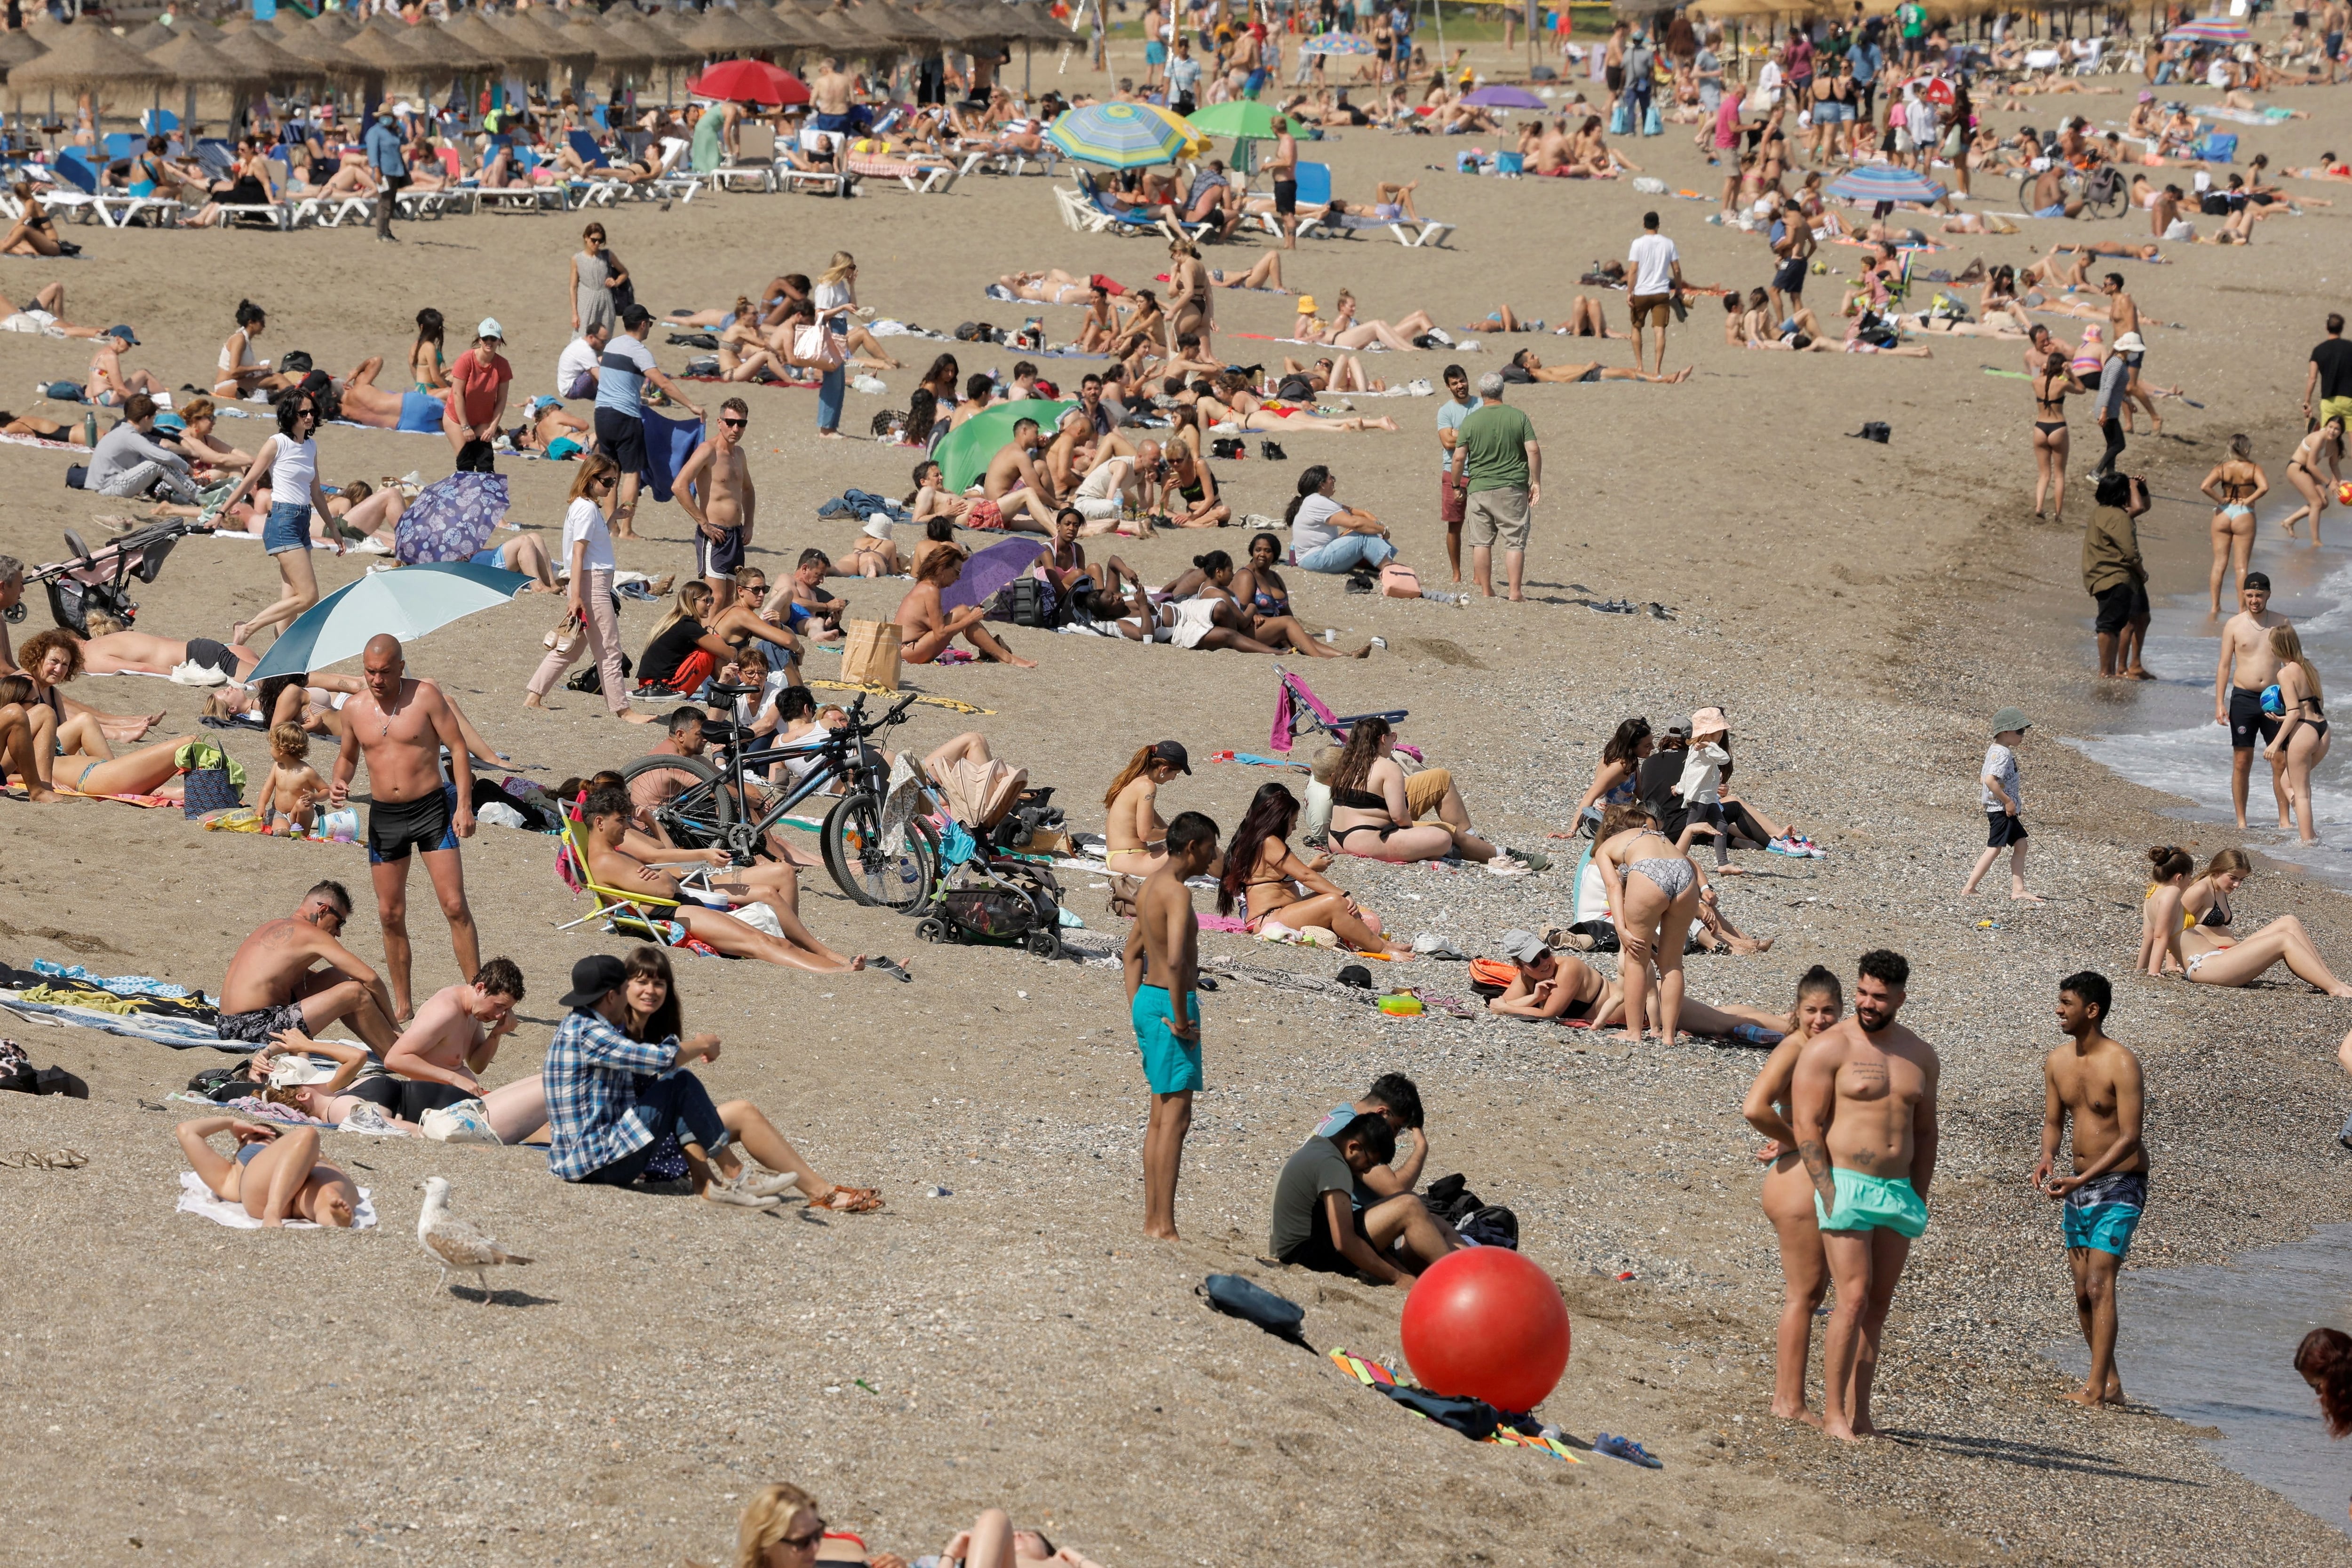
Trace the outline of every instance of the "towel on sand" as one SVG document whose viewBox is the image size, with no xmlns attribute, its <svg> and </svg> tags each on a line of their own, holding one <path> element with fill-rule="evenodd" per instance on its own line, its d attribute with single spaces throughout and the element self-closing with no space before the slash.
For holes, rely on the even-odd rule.
<svg viewBox="0 0 2352 1568">
<path fill-rule="evenodd" d="M 215 1195 L 194 1171 L 183 1171 L 180 1179 L 182 1192 L 175 1211 L 200 1215 L 224 1227 L 244 1229 L 264 1228 L 261 1220 L 248 1214 L 241 1202 L 227 1202 Z M 377 1217 L 372 1204 L 371 1190 L 358 1187 L 359 1203 L 355 1210 L 352 1229 L 373 1228 L 377 1225 Z M 321 1228 L 313 1222 L 306 1220 L 288 1220 L 285 1228 Z"/>
</svg>

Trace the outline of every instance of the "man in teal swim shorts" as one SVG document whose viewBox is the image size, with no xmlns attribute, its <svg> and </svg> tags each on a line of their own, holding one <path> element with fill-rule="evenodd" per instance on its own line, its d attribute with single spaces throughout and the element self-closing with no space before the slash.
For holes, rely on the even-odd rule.
<svg viewBox="0 0 2352 1568">
<path fill-rule="evenodd" d="M 1927 1197 L 1937 1151 L 1937 1091 L 1940 1062 L 1931 1047 L 1895 1021 L 1908 986 L 1908 961 L 1890 950 L 1873 950 L 1859 959 L 1853 1016 L 1817 1037 L 1800 1056 L 1791 1088 L 1792 1118 L 1799 1153 L 1814 1182 L 1816 1215 L 1837 1298 L 1824 1341 L 1823 1431 L 1847 1440 L 1874 1433 L 1868 1408 L 1885 1319 L 1911 1245 L 1927 1226 Z"/>
<path fill-rule="evenodd" d="M 2060 982 L 2056 1010 L 2059 1025 L 2071 1039 L 2045 1057 L 2046 1109 L 2040 1159 L 2031 1177 L 2038 1190 L 2062 1205 L 2063 1225 L 2081 1327 L 2092 1355 L 2084 1385 L 2063 1397 L 2084 1406 L 2125 1403 L 2115 1353 L 2118 1331 L 2115 1281 L 2146 1204 L 2149 1163 L 2142 1138 L 2143 1076 L 2139 1061 L 2128 1048 L 2103 1033 L 2112 999 L 2111 983 L 2099 973 L 2084 970 Z M 2053 1179 L 2055 1162 L 2071 1117 L 2074 1175 Z"/>
<path fill-rule="evenodd" d="M 1152 1100 L 1143 1148 L 1146 1204 L 1145 1234 L 1158 1239 L 1177 1239 L 1174 1204 L 1184 1141 L 1189 1133 L 1193 1092 L 1203 1086 L 1199 1006 L 1196 989 L 1198 925 L 1186 880 L 1211 872 L 1219 857 L 1217 824 L 1202 813 L 1186 811 L 1168 824 L 1165 860 L 1145 882 L 1136 899 L 1137 915 L 1122 956 L 1132 1021 Z"/>
</svg>

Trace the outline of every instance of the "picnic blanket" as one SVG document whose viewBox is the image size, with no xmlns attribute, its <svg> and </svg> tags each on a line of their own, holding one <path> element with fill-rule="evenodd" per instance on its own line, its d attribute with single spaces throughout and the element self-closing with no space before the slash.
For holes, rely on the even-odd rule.
<svg viewBox="0 0 2352 1568">
<path fill-rule="evenodd" d="M 247 1213 L 242 1203 L 225 1200 L 215 1195 L 194 1171 L 184 1171 L 180 1176 L 181 1194 L 174 1211 L 199 1215 L 226 1228 L 244 1229 L 263 1229 L 262 1220 Z M 375 1228 L 378 1223 L 369 1187 L 357 1188 L 359 1200 L 351 1228 L 355 1230 Z M 285 1228 L 320 1228 L 314 1222 L 290 1218 L 283 1223 Z"/>
</svg>

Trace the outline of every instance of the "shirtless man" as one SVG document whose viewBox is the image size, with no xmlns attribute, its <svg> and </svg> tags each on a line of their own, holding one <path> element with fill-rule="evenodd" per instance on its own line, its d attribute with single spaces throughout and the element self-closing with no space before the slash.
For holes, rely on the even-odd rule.
<svg viewBox="0 0 2352 1568">
<path fill-rule="evenodd" d="M 417 1084 L 446 1086 L 471 1098 L 486 1092 L 478 1076 L 492 1062 L 503 1040 L 517 1026 L 513 1011 L 524 994 L 520 970 L 511 960 L 501 957 L 484 962 L 471 982 L 444 988 L 417 1009 L 415 1018 L 383 1058 L 386 1071 Z M 399 1114 L 416 1121 L 404 1110 Z"/>
<path fill-rule="evenodd" d="M 1860 958 L 1853 1016 L 1813 1040 L 1798 1060 L 1791 1089 L 1792 1117 L 1800 1154 L 1814 1183 L 1816 1216 L 1837 1299 L 1826 1335 L 1823 1368 L 1823 1430 L 1845 1441 L 1874 1434 L 1868 1406 L 1885 1318 L 1913 1239 L 1924 1231 L 1928 1217 L 1925 1200 L 1937 1157 L 1938 1058 L 1928 1045 L 1895 1022 L 1908 978 L 1908 961 L 1889 950 L 1874 950 Z"/>
<path fill-rule="evenodd" d="M 1198 925 L 1186 879 L 1213 873 L 1220 857 L 1216 825 L 1201 812 L 1181 812 L 1167 829 L 1167 858 L 1143 883 L 1122 961 L 1132 1020 L 1150 1099 L 1143 1151 L 1146 1236 L 1163 1240 L 1179 1239 L 1173 1207 L 1195 1092 L 1202 1087 L 1200 1004 L 1197 993 Z"/>
<path fill-rule="evenodd" d="M 2122 274 L 2111 272 L 2104 276 L 2103 289 L 2110 300 L 2108 342 L 2117 345 L 2118 356 L 2123 360 L 2128 379 L 2126 390 L 2126 402 L 2122 410 L 2127 429 L 2134 402 L 2145 409 L 2150 416 L 2154 434 L 2162 434 L 2162 423 L 2154 407 L 2153 397 L 2139 385 L 2139 368 L 2144 359 L 2144 350 L 2127 350 L 2122 347 L 2127 335 L 2137 340 L 2142 326 L 2141 315 Z"/>
<path fill-rule="evenodd" d="M 1568 164 L 1570 153 L 1570 145 L 1563 121 L 1542 121 L 1543 129 L 1535 152 L 1535 172 L 1543 175 L 1558 175 Z"/>
<path fill-rule="evenodd" d="M 802 150 L 829 167 L 838 169 L 840 152 L 845 145 L 851 122 L 851 100 L 855 84 L 853 78 L 842 71 L 835 57 L 824 57 L 808 84 L 811 98 L 810 115 L 801 132 Z"/>
<path fill-rule="evenodd" d="M 673 497 L 695 525 L 696 570 L 712 588 L 714 612 L 725 611 L 734 600 L 736 574 L 741 570 L 751 540 L 755 520 L 756 494 L 740 443 L 748 422 L 748 404 L 740 398 L 729 398 L 720 406 L 716 430 L 694 449 L 673 481 Z"/>
<path fill-rule="evenodd" d="M 982 626 L 982 606 L 966 605 L 949 612 L 941 603 L 942 590 L 956 583 L 969 553 L 960 547 L 947 546 L 929 554 L 918 570 L 916 584 L 904 596 L 893 617 L 902 630 L 902 658 L 907 664 L 921 664 L 934 663 L 959 635 L 986 658 L 1023 668 L 1036 668 L 1034 662 L 1019 658 Z"/>
<path fill-rule="evenodd" d="M 2103 1033 L 2113 994 L 2106 977 L 2085 970 L 2061 980 L 2055 1015 L 2072 1043 L 2053 1049 L 2044 1060 L 2046 1105 L 2041 1156 L 2030 1177 L 2037 1190 L 2063 1205 L 2063 1230 L 2082 1331 L 2092 1354 L 2084 1385 L 2063 1397 L 2085 1406 L 2125 1403 L 2114 1354 L 2117 1333 L 2116 1278 L 2146 1204 L 2148 1161 L 2142 1137 L 2143 1080 L 2140 1061 L 2129 1049 Z M 2073 1119 L 2074 1176 L 2053 1179 L 2053 1168 L 2069 1116 Z"/>
<path fill-rule="evenodd" d="M 992 456 L 982 478 L 985 497 L 995 505 L 1006 530 L 1051 534 L 1053 516 L 1060 502 L 1037 458 L 1046 444 L 1036 420 L 1024 417 L 1014 423 L 1010 441 Z"/>
<path fill-rule="evenodd" d="M 314 1036 L 338 1019 L 381 1056 L 394 1046 L 396 1037 L 392 999 L 377 973 L 339 941 L 352 909 L 348 893 L 339 883 L 327 880 L 310 889 L 293 916 L 268 921 L 250 935 L 234 954 L 220 988 L 218 1030 L 223 1038 L 264 1046 L 284 1030 Z"/>
<path fill-rule="evenodd" d="M 450 929 L 458 972 L 469 981 L 479 967 L 478 936 L 466 895 L 458 841 L 475 832 L 468 748 L 452 706 L 433 684 L 404 676 L 402 644 L 390 634 L 378 634 L 362 649 L 363 689 L 345 704 L 343 734 L 328 795 L 334 809 L 344 807 L 362 753 L 367 760 L 371 800 L 366 841 L 397 1022 L 411 1019 L 411 944 L 406 926 L 407 885 L 412 855 L 420 852 Z M 438 752 L 447 747 L 454 789 L 443 783 Z"/>
<path fill-rule="evenodd" d="M 2247 572 L 2241 586 L 2241 612 L 2224 623 L 2215 687 L 2215 723 L 2229 727 L 2232 749 L 2231 787 L 2233 804 L 2239 827 L 2245 827 L 2251 767 L 2257 746 L 2267 747 L 2276 737 L 2281 720 L 2262 711 L 2262 691 L 2276 681 L 2279 659 L 2269 648 L 2268 631 L 2289 622 L 2285 616 L 2267 611 L 2272 584 L 2265 572 Z M 2283 815 L 2286 805 L 2282 792 L 2279 806 Z M 2273 777 L 2274 794 L 2284 789 Z"/>
</svg>

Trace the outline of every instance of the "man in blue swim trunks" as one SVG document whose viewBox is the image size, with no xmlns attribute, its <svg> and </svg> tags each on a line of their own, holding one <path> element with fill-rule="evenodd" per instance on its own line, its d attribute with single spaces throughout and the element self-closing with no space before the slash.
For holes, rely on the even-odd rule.
<svg viewBox="0 0 2352 1568">
<path fill-rule="evenodd" d="M 2141 1064 L 2133 1051 L 2103 1032 L 2112 998 L 2111 983 L 2099 973 L 2084 970 L 2060 981 L 2056 1009 L 2058 1025 L 2071 1039 L 2045 1057 L 2046 1107 L 2041 1156 L 2031 1177 L 2037 1189 L 2062 1204 L 2063 1227 L 2082 1331 L 2092 1354 L 2085 1384 L 2063 1397 L 2085 1406 L 2125 1403 L 2114 1354 L 2117 1337 L 2116 1276 L 2146 1204 L 2148 1161 L 2142 1136 L 2143 1078 Z M 2071 1117 L 2074 1176 L 2053 1179 L 2055 1162 Z"/>
<path fill-rule="evenodd" d="M 1895 1021 L 1907 987 L 1908 961 L 1893 951 L 1873 950 L 1860 958 L 1853 1017 L 1816 1038 L 1800 1056 L 1791 1086 L 1791 1109 L 1799 1152 L 1814 1183 L 1817 1222 L 1837 1294 L 1823 1348 L 1823 1428 L 1828 1435 L 1850 1441 L 1874 1433 L 1868 1410 L 1885 1322 L 1912 1242 L 1927 1226 L 1927 1195 L 1937 1158 L 1938 1059 L 1930 1046 Z"/>
<path fill-rule="evenodd" d="M 1166 1241 L 1179 1239 L 1173 1211 L 1184 1141 L 1189 1132 L 1193 1093 L 1203 1086 L 1199 1006 L 1196 991 L 1198 925 L 1186 880 L 1211 872 L 1219 856 L 1217 824 L 1202 813 L 1186 811 L 1168 824 L 1165 862 L 1149 876 L 1137 896 L 1137 915 L 1122 957 L 1130 1012 L 1151 1098 L 1143 1153 L 1146 1197 L 1145 1234 Z"/>
</svg>

